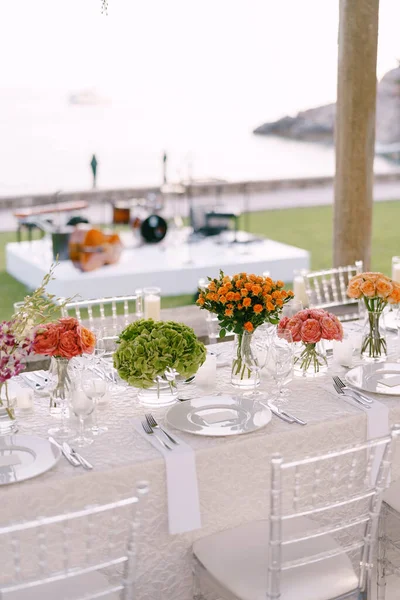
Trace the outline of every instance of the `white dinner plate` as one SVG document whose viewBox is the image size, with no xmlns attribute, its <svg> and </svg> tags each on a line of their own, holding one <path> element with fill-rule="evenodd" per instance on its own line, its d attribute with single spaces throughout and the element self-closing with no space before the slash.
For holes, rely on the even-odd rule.
<svg viewBox="0 0 400 600">
<path fill-rule="evenodd" d="M 207 436 L 228 436 L 248 433 L 258 430 L 269 423 L 272 415 L 269 408 L 250 398 L 245 397 L 215 396 L 206 396 L 177 403 L 170 408 L 166 415 L 167 422 L 176 429 L 193 434 Z"/>
<path fill-rule="evenodd" d="M 361 365 L 349 370 L 345 377 L 350 386 L 363 391 L 373 393 L 390 395 L 391 396 L 400 396 L 400 363 L 394 363 L 385 362 L 372 364 Z"/>
<path fill-rule="evenodd" d="M 6 436 L 0 436 L 0 485 L 4 485 L 22 481 L 34 477 L 43 473 L 52 468 L 60 459 L 61 453 L 57 447 L 45 439 L 29 435 L 8 435 Z"/>
</svg>

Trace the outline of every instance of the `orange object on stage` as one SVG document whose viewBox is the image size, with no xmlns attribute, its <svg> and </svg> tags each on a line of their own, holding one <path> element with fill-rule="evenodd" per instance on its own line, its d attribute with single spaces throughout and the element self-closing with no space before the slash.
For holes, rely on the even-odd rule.
<svg viewBox="0 0 400 600">
<path fill-rule="evenodd" d="M 105 265 L 117 263 L 121 255 L 123 249 L 123 245 L 118 234 L 114 233 L 108 234 L 100 230 L 82 226 L 78 226 L 70 236 L 69 245 L 69 256 L 75 267 L 83 271 L 92 271 Z"/>
</svg>

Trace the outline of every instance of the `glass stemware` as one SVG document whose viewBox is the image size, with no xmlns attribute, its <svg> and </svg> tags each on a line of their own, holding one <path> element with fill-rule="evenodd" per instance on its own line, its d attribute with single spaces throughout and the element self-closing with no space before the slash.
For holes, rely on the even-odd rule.
<svg viewBox="0 0 400 600">
<path fill-rule="evenodd" d="M 299 300 L 293 299 L 283 306 L 282 311 L 282 317 L 287 317 L 291 318 L 292 317 L 296 314 L 303 309 L 303 303 Z"/>
<path fill-rule="evenodd" d="M 288 390 L 283 387 L 293 378 L 293 349 L 292 336 L 289 331 L 283 331 L 270 337 L 267 363 L 266 367 L 267 371 L 275 381 L 276 389 L 273 393 L 273 399 L 279 401 L 283 402 L 289 394 Z"/>
<path fill-rule="evenodd" d="M 74 384 L 69 400 L 70 407 L 73 412 L 79 419 L 79 433 L 77 437 L 72 439 L 71 442 L 77 446 L 82 447 L 89 445 L 94 441 L 92 437 L 85 436 L 85 420 L 95 409 L 95 400 L 87 395 L 79 384 Z"/>
<path fill-rule="evenodd" d="M 93 424 L 91 430 L 94 435 L 99 435 L 109 430 L 107 426 L 99 426 L 98 421 L 98 405 L 100 400 L 105 394 L 107 390 L 107 384 L 104 378 L 92 370 L 83 370 L 81 377 L 81 385 L 83 391 L 88 398 L 94 401 L 95 405 L 93 413 Z"/>
<path fill-rule="evenodd" d="M 261 371 L 266 364 L 267 360 L 269 345 L 268 333 L 264 330 L 258 331 L 257 329 L 254 333 L 249 334 L 245 331 L 244 336 L 249 336 L 249 343 L 242 344 L 242 359 L 249 370 L 255 374 L 254 381 L 254 388 L 251 392 L 250 396 L 259 399 L 260 396 L 264 396 L 263 392 L 257 390 L 257 384 L 259 380 L 258 373 L 260 377 Z"/>
<path fill-rule="evenodd" d="M 103 327 L 99 328 L 93 329 L 93 333 L 95 334 L 96 340 L 94 350 L 92 355 L 94 364 L 98 364 L 103 356 L 105 355 L 106 350 L 104 336 L 105 338 L 105 331 Z"/>
</svg>

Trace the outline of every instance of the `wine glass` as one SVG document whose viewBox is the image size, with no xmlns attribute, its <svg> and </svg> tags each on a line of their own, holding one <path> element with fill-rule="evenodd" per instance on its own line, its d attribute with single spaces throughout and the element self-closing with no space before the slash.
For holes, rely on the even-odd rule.
<svg viewBox="0 0 400 600">
<path fill-rule="evenodd" d="M 269 341 L 267 332 L 263 330 L 261 331 L 256 330 L 254 333 L 250 334 L 245 333 L 241 348 L 241 356 L 246 366 L 254 375 L 254 388 L 251 393 L 251 397 L 257 398 L 264 395 L 262 392 L 256 390 L 259 379 L 258 375 L 266 364 L 269 346 Z M 248 337 L 248 343 L 246 343 L 246 337 Z"/>
<path fill-rule="evenodd" d="M 99 401 L 105 394 L 107 390 L 107 384 L 104 378 L 99 374 L 91 370 L 86 369 L 82 372 L 81 381 L 82 390 L 89 399 L 93 400 L 95 404 L 95 408 L 93 412 L 93 424 L 91 430 L 94 435 L 100 435 L 108 430 L 108 426 L 99 426 L 97 412 Z"/>
<path fill-rule="evenodd" d="M 289 331 L 283 331 L 271 336 L 270 335 L 268 358 L 266 367 L 267 371 L 275 381 L 276 389 L 272 399 L 285 402 L 286 397 L 290 392 L 282 387 L 291 380 L 293 375 L 293 349 L 292 336 Z"/>
<path fill-rule="evenodd" d="M 96 338 L 94 350 L 92 355 L 94 364 L 99 364 L 102 358 L 105 354 L 106 350 L 104 336 L 105 338 L 105 331 L 104 327 L 100 327 L 102 328 L 97 328 L 92 330 Z"/>
<path fill-rule="evenodd" d="M 95 409 L 95 402 L 94 398 L 90 397 L 83 391 L 82 386 L 78 383 L 74 383 L 69 399 L 69 404 L 72 411 L 79 418 L 79 433 L 77 437 L 72 439 L 70 442 L 80 447 L 84 447 L 93 443 L 93 438 L 85 436 L 85 420 Z"/>
<path fill-rule="evenodd" d="M 290 318 L 294 316 L 296 314 L 303 309 L 303 305 L 301 301 L 299 300 L 293 299 L 283 306 L 282 311 L 282 317 L 286 316 Z"/>
</svg>

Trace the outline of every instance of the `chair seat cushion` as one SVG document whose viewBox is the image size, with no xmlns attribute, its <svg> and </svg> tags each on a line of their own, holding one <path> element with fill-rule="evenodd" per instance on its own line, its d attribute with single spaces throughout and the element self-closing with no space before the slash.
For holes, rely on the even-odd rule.
<svg viewBox="0 0 400 600">
<path fill-rule="evenodd" d="M 400 479 L 394 483 L 390 485 L 388 489 L 385 492 L 383 497 L 384 501 L 396 511 L 400 513 Z"/>
<path fill-rule="evenodd" d="M 256 521 L 200 539 L 193 546 L 194 555 L 219 585 L 241 600 L 266 600 L 269 521 Z M 302 567 L 297 567 L 281 573 L 281 600 L 329 600 L 357 589 L 358 579 L 346 554 L 340 555 Z M 329 550 L 337 549 L 338 545 L 331 536 L 324 535 L 318 538 L 292 544 L 283 548 L 283 560 L 294 560 Z M 309 532 L 318 527 L 315 522 L 305 518 L 298 518 L 290 526 L 289 531 L 291 536 Z M 285 522 L 285 540 L 288 535 Z"/>
</svg>

